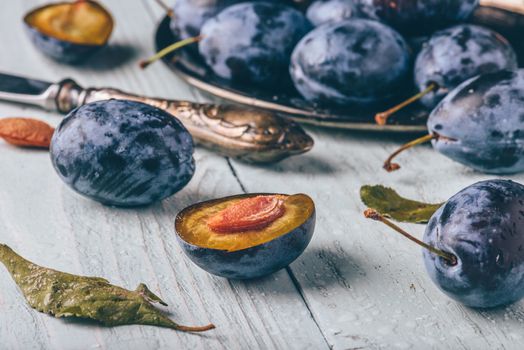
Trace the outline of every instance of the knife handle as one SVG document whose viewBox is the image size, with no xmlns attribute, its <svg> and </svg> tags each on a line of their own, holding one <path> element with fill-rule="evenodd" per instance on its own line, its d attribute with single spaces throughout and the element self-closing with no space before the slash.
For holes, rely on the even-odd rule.
<svg viewBox="0 0 524 350">
<path fill-rule="evenodd" d="M 131 100 L 148 104 L 166 111 L 179 119 L 192 135 L 195 142 L 226 156 L 254 163 L 268 163 L 278 161 L 290 156 L 308 152 L 313 146 L 313 139 L 297 124 L 268 111 L 232 105 L 203 104 L 184 101 L 145 97 L 109 88 L 94 88 L 84 89 L 71 80 L 65 80 L 62 84 L 57 100 L 58 109 L 63 112 L 67 112 L 78 106 L 88 103 L 102 100 L 115 99 Z"/>
</svg>

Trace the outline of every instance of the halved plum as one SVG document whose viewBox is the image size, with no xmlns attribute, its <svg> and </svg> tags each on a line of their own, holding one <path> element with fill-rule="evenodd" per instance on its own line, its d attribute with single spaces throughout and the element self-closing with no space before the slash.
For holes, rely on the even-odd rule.
<svg viewBox="0 0 524 350">
<path fill-rule="evenodd" d="M 77 62 L 86 58 L 96 51 L 106 45 L 112 32 L 114 23 L 111 14 L 96 1 L 88 0 L 76 0 L 78 1 L 48 4 L 30 11 L 24 18 L 28 34 L 35 47 L 45 54 L 58 61 L 69 63 Z"/>
<path fill-rule="evenodd" d="M 312 238 L 315 225 L 315 206 L 313 200 L 305 194 L 288 195 L 282 194 L 244 194 L 198 203 L 183 210 L 176 217 L 175 228 L 178 240 L 187 256 L 200 267 L 210 273 L 230 279 L 250 279 L 270 274 L 287 266 L 302 254 Z"/>
</svg>

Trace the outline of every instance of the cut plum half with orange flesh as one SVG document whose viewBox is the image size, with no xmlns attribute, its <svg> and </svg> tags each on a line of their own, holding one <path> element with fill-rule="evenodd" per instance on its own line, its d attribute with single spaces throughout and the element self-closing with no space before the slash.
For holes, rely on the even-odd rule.
<svg viewBox="0 0 524 350">
<path fill-rule="evenodd" d="M 34 10 L 27 14 L 24 19 L 26 24 L 44 34 L 57 39 L 77 44 L 92 45 L 102 45 L 106 43 L 113 29 L 113 19 L 109 12 L 96 1 L 88 0 L 79 0 L 77 1 L 56 3 L 45 5 Z"/>
<path fill-rule="evenodd" d="M 258 230 L 268 226 L 277 219 L 283 216 L 285 212 L 284 201 L 280 198 L 276 196 L 255 196 L 257 197 L 243 199 L 227 207 L 210 218 L 207 222 L 208 227 L 215 232 L 226 233 L 239 232 L 251 230 Z"/>
<path fill-rule="evenodd" d="M 297 194 L 253 193 L 215 199 L 191 205 L 178 213 L 175 222 L 175 230 L 178 241 L 184 252 L 193 262 L 206 271 L 219 276 L 234 279 L 247 279 L 265 276 L 289 265 L 306 249 L 314 233 L 316 215 L 315 204 L 307 194 Z"/>
<path fill-rule="evenodd" d="M 31 11 L 24 17 L 25 28 L 30 40 L 39 51 L 59 62 L 71 64 L 86 60 L 91 55 L 106 46 L 113 29 L 114 22 L 110 13 L 96 1 L 90 0 L 79 0 L 75 1 L 53 3 L 42 6 Z"/>
</svg>

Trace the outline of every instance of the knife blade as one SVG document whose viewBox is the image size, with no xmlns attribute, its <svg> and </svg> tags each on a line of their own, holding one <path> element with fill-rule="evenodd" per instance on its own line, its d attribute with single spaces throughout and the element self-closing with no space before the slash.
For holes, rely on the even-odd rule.
<svg viewBox="0 0 524 350">
<path fill-rule="evenodd" d="M 70 78 L 54 83 L 22 77 L 0 72 L 0 100 L 37 106 L 50 111 L 56 111 L 64 114 L 87 103 L 115 98 L 142 102 L 164 110 L 178 118 L 192 135 L 196 143 L 213 150 L 225 156 L 253 163 L 269 163 L 279 161 L 287 157 L 308 152 L 314 145 L 313 139 L 296 123 L 281 117 L 270 111 L 233 105 L 219 105 L 141 96 L 110 88 L 83 88 Z"/>
<path fill-rule="evenodd" d="M 0 100 L 35 105 L 51 111 L 56 109 L 52 99 L 57 92 L 58 86 L 55 84 L 39 80 L 20 77 L 2 73 L 0 71 Z"/>
<path fill-rule="evenodd" d="M 47 82 L 39 80 L 25 78 L 4 74 L 0 72 L 0 92 L 8 92 L 20 94 L 37 95 L 42 94 L 52 84 Z"/>
</svg>

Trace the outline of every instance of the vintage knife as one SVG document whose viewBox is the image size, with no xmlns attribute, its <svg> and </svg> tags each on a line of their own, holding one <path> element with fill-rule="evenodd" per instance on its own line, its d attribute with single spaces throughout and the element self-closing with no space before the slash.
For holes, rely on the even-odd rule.
<svg viewBox="0 0 524 350">
<path fill-rule="evenodd" d="M 308 152 L 313 146 L 313 139 L 297 124 L 268 111 L 232 105 L 205 104 L 140 96 L 109 88 L 83 88 L 69 78 L 56 83 L 52 83 L 0 73 L 0 100 L 38 106 L 50 111 L 57 111 L 61 113 L 67 113 L 77 107 L 90 102 L 111 99 L 126 99 L 146 103 L 165 110 L 178 118 L 190 132 L 196 142 L 223 155 L 254 163 L 264 163 L 275 162 L 290 156 Z"/>
</svg>

